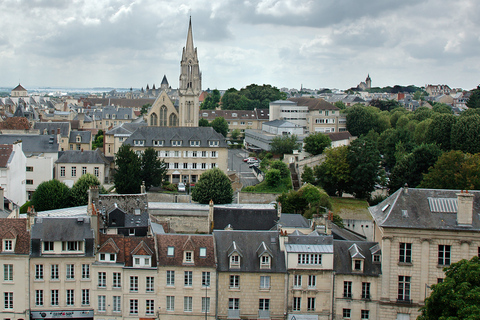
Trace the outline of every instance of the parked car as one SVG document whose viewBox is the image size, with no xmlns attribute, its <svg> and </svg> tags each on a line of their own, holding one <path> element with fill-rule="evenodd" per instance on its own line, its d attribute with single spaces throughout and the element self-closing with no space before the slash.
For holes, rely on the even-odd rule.
<svg viewBox="0 0 480 320">
<path fill-rule="evenodd" d="M 185 192 L 186 190 L 185 184 L 183 183 L 179 183 L 177 188 L 179 192 Z"/>
<path fill-rule="evenodd" d="M 254 162 L 250 164 L 249 163 L 249 168 L 258 167 L 259 166 L 259 162 Z"/>
<path fill-rule="evenodd" d="M 248 164 L 259 163 L 260 161 L 255 158 L 252 158 L 248 160 L 247 163 Z"/>
<path fill-rule="evenodd" d="M 258 159 L 254 157 L 247 157 L 249 158 L 244 158 L 243 161 L 248 163 L 250 161 L 254 161 L 254 160 L 258 161 Z"/>
</svg>

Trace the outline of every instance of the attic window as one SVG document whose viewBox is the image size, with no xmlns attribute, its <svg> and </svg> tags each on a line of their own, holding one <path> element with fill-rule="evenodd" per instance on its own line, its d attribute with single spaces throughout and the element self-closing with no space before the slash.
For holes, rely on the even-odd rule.
<svg viewBox="0 0 480 320">
<path fill-rule="evenodd" d="M 212 147 L 217 147 L 219 145 L 219 141 L 209 141 L 209 146 Z"/>
<path fill-rule="evenodd" d="M 200 145 L 200 141 L 198 140 L 191 140 L 190 142 L 190 146 L 195 147 L 201 146 Z"/>
<path fill-rule="evenodd" d="M 133 256 L 133 267 L 151 267 L 151 257 L 149 256 L 143 256 L 138 255 L 140 256 Z"/>
<path fill-rule="evenodd" d="M 238 254 L 234 254 L 230 256 L 230 268 L 239 268 L 240 266 L 240 258 Z"/>
<path fill-rule="evenodd" d="M 208 113 L 204 112 L 203 114 L 202 112 L 202 117 L 208 117 Z"/>
<path fill-rule="evenodd" d="M 193 252 L 191 251 L 184 251 L 184 259 L 183 263 L 190 264 L 194 263 L 193 256 Z"/>
<path fill-rule="evenodd" d="M 387 204 L 381 209 L 382 211 L 383 213 L 390 205 L 391 204 Z"/>
<path fill-rule="evenodd" d="M 206 256 L 206 249 L 205 247 L 201 247 L 200 249 L 199 256 L 203 258 L 207 257 Z"/>
<path fill-rule="evenodd" d="M 180 146 L 182 145 L 182 141 L 180 140 L 172 140 L 171 143 L 172 146 Z"/>
<path fill-rule="evenodd" d="M 237 113 L 232 113 L 232 117 L 237 117 Z"/>
<path fill-rule="evenodd" d="M 143 140 L 134 140 L 134 145 L 137 146 L 144 146 L 145 141 Z"/>
<path fill-rule="evenodd" d="M 174 247 L 170 246 L 167 248 L 167 256 L 173 257 L 174 255 Z"/>
<path fill-rule="evenodd" d="M 156 146 L 163 146 L 164 142 L 163 140 L 153 140 L 153 145 Z"/>
<path fill-rule="evenodd" d="M 76 142 L 81 142 L 81 137 L 82 136 L 78 135 L 76 137 Z"/>
<path fill-rule="evenodd" d="M 10 239 L 4 239 L 3 242 L 3 251 L 12 252 L 14 251 L 14 240 Z"/>
<path fill-rule="evenodd" d="M 112 253 L 100 253 L 99 256 L 99 261 L 104 262 L 115 263 L 116 261 L 116 254 Z"/>
<path fill-rule="evenodd" d="M 265 254 L 260 257 L 260 268 L 263 269 L 270 269 L 271 265 L 271 260 L 269 255 Z"/>
<path fill-rule="evenodd" d="M 380 258 L 382 257 L 378 254 L 374 254 L 373 257 L 373 261 L 374 263 L 378 263 L 382 260 Z"/>
</svg>

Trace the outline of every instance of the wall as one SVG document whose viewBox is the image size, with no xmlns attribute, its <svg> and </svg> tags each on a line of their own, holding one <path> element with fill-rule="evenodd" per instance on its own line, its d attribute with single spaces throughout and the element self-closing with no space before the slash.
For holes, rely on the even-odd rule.
<svg viewBox="0 0 480 320">
<path fill-rule="evenodd" d="M 273 201 L 276 201 L 276 198 L 281 194 L 265 193 L 255 193 L 245 192 L 241 192 L 239 193 L 239 197 L 238 199 L 240 204 L 254 203 L 261 204 L 267 204 Z"/>
</svg>

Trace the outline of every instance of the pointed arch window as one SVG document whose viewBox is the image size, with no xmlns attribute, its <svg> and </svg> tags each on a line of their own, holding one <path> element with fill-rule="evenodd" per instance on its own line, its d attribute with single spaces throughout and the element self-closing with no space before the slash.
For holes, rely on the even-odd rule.
<svg viewBox="0 0 480 320">
<path fill-rule="evenodd" d="M 178 126 L 178 118 L 176 114 L 172 113 L 169 118 L 169 123 L 171 127 L 175 127 Z"/>
<path fill-rule="evenodd" d="M 164 104 L 160 109 L 159 126 L 167 126 L 167 108 Z"/>
<path fill-rule="evenodd" d="M 150 125 L 153 126 L 157 126 L 158 124 L 158 117 L 156 113 L 152 113 L 150 117 Z"/>
</svg>

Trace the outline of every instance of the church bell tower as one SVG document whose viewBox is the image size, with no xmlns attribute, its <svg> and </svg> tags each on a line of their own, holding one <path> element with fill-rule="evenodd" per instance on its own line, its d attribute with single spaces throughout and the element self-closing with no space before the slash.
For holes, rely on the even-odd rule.
<svg viewBox="0 0 480 320">
<path fill-rule="evenodd" d="M 197 54 L 197 48 L 194 48 L 193 39 L 191 17 L 190 18 L 186 46 L 183 48 L 181 64 L 181 73 L 179 79 L 179 126 L 188 127 L 198 127 L 199 115 L 199 97 L 201 93 L 201 73 L 199 69 L 199 64 Z"/>
</svg>

